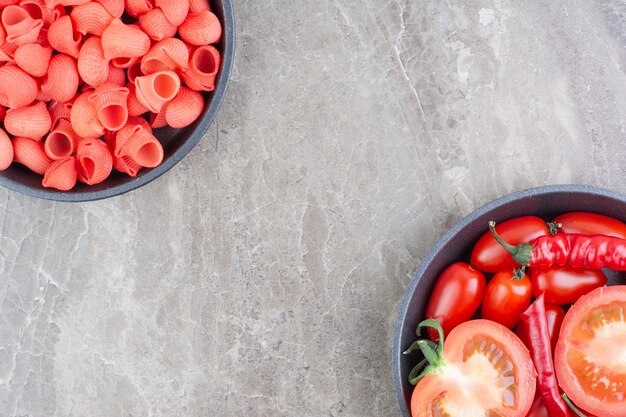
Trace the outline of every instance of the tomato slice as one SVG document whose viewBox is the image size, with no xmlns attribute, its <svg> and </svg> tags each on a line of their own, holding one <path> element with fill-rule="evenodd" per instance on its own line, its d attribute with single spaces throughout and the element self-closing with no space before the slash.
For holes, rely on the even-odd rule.
<svg viewBox="0 0 626 417">
<path fill-rule="evenodd" d="M 577 406 L 592 414 L 605 417 L 622 417 L 626 415 L 626 285 L 599 288 L 580 298 L 565 315 L 555 353 L 555 368 L 558 380 L 563 390 Z"/>
<path fill-rule="evenodd" d="M 532 406 L 536 385 L 536 373 L 530 356 L 523 344 L 509 329 L 495 322 L 480 319 L 463 323 L 452 330 L 445 342 L 443 352 L 445 363 L 434 373 L 427 376 L 420 381 L 413 392 L 411 403 L 412 417 L 524 417 Z"/>
</svg>

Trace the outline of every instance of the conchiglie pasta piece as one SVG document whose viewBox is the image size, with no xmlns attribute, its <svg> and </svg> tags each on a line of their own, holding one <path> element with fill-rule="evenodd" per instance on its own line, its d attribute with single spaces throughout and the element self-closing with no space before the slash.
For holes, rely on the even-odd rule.
<svg viewBox="0 0 626 417">
<path fill-rule="evenodd" d="M 48 27 L 55 19 L 55 17 L 52 9 L 48 8 L 43 0 L 22 0 L 18 5 L 25 10 L 33 19 L 40 19 L 44 22 L 44 27 Z"/>
<path fill-rule="evenodd" d="M 113 158 L 110 149 L 101 140 L 94 138 L 86 138 L 80 142 L 76 151 L 78 178 L 81 182 L 91 185 L 97 184 L 102 182 L 108 178 L 113 168 Z"/>
<path fill-rule="evenodd" d="M 42 92 L 43 91 L 39 91 L 37 96 L 35 101 L 47 103 L 53 99 L 48 95 L 47 94 Z"/>
<path fill-rule="evenodd" d="M 79 32 L 75 31 L 70 16 L 61 16 L 58 20 L 54 21 L 48 30 L 48 43 L 57 51 L 66 54 L 76 59 L 78 58 L 80 48 L 82 41 L 82 36 Z"/>
<path fill-rule="evenodd" d="M 127 73 L 127 77 L 129 82 L 133 84 L 135 83 L 136 78 L 144 75 L 142 71 L 141 70 L 141 61 L 138 61 L 128 68 Z"/>
<path fill-rule="evenodd" d="M 0 106 L 0 122 L 3 122 L 6 116 L 7 109 L 3 106 Z"/>
<path fill-rule="evenodd" d="M 182 39 L 187 43 L 199 46 L 211 44 L 219 42 L 221 38 L 222 32 L 221 24 L 216 15 L 209 11 L 203 11 L 196 15 L 189 15 L 179 28 L 179 33 Z"/>
<path fill-rule="evenodd" d="M 105 129 L 100 122 L 98 116 L 98 111 L 89 99 L 94 92 L 95 91 L 88 91 L 81 94 L 73 103 L 71 111 L 71 121 L 72 127 L 77 134 L 82 137 L 101 137 L 104 133 Z"/>
<path fill-rule="evenodd" d="M 48 157 L 54 160 L 62 159 L 73 154 L 76 150 L 78 145 L 82 138 L 79 137 L 73 129 L 70 122 L 64 119 L 59 122 L 59 125 L 50 132 L 45 141 L 44 149 Z"/>
<path fill-rule="evenodd" d="M 149 112 L 149 109 L 142 104 L 136 97 L 135 84 L 130 83 L 126 86 L 129 90 L 128 102 L 127 104 L 129 116 L 139 116 Z"/>
<path fill-rule="evenodd" d="M 164 106 L 164 109 L 159 113 L 152 113 L 150 116 L 150 125 L 152 128 L 157 129 L 162 128 L 168 126 L 167 120 L 166 117 L 166 110 L 167 106 Z"/>
<path fill-rule="evenodd" d="M 177 95 L 180 88 L 180 78 L 172 71 L 161 71 L 150 75 L 136 78 L 135 82 L 137 99 L 152 112 L 156 113 L 160 112 L 164 105 L 173 99 Z"/>
<path fill-rule="evenodd" d="M 46 74 L 53 50 L 50 46 L 45 47 L 35 43 L 20 45 L 16 50 L 14 56 L 15 62 L 20 68 L 33 77 L 42 77 Z"/>
<path fill-rule="evenodd" d="M 126 73 L 123 69 L 115 67 L 111 65 L 109 67 L 109 72 L 108 76 L 107 81 L 116 85 L 123 87 L 127 85 Z"/>
<path fill-rule="evenodd" d="M 41 91 L 47 94 L 55 101 L 64 102 L 71 100 L 75 95 L 79 85 L 80 79 L 76 62 L 72 57 L 62 54 L 52 56 L 48 69 L 47 75 L 41 87 Z"/>
<path fill-rule="evenodd" d="M 219 71 L 221 58 L 218 50 L 212 46 L 208 45 L 196 49 L 192 55 L 188 70 L 183 68 L 179 70 L 185 84 L 192 89 L 198 91 L 213 91 L 215 87 L 215 80 Z"/>
<path fill-rule="evenodd" d="M 154 0 L 125 0 L 126 10 L 128 14 L 135 18 L 139 18 L 142 15 L 146 13 L 150 10 L 154 8 Z"/>
<path fill-rule="evenodd" d="M 152 134 L 152 129 L 147 121 L 142 117 L 132 116 L 134 117 L 129 117 L 128 122 L 127 120 L 127 125 L 132 126 L 140 126 L 146 131 L 151 134 Z"/>
<path fill-rule="evenodd" d="M 15 136 L 20 136 L 30 138 L 35 140 L 39 140 L 50 131 L 51 125 L 51 118 L 46 106 L 43 102 L 39 102 L 31 106 L 16 108 L 8 111 L 4 122 L 6 130 L 11 134 Z"/>
<path fill-rule="evenodd" d="M 0 62 L 11 62 L 13 59 L 14 53 L 17 48 L 17 45 L 11 44 L 6 41 L 6 33 L 4 29 L 0 23 Z"/>
<path fill-rule="evenodd" d="M 120 172 L 125 173 L 132 177 L 136 177 L 139 172 L 143 167 L 136 162 L 131 158 L 127 156 L 119 157 L 114 156 L 114 168 Z"/>
<path fill-rule="evenodd" d="M 12 164 L 14 157 L 14 152 L 12 143 L 9 137 L 4 130 L 0 129 L 0 171 L 6 170 Z"/>
<path fill-rule="evenodd" d="M 126 25 L 118 19 L 114 19 L 104 32 L 102 36 L 102 46 L 104 51 L 104 55 L 107 60 L 122 57 L 140 57 L 146 54 L 150 48 L 150 39 L 138 26 L 132 25 Z"/>
<path fill-rule="evenodd" d="M 139 23 L 142 29 L 151 39 L 158 41 L 169 38 L 171 38 L 176 35 L 177 30 L 177 26 L 172 25 L 166 18 L 162 10 L 158 8 L 155 8 L 144 14 L 139 19 Z"/>
<path fill-rule="evenodd" d="M 44 150 L 44 145 L 42 142 L 27 138 L 21 137 L 15 137 L 12 142 L 13 143 L 14 157 L 14 162 L 20 163 L 36 173 L 43 175 L 53 161 L 47 156 Z"/>
<path fill-rule="evenodd" d="M 55 101 L 51 101 L 48 107 L 49 112 L 51 116 L 52 125 L 51 128 L 54 129 L 57 127 L 61 120 L 70 121 L 71 117 L 71 111 L 73 103 L 69 102 L 62 103 Z"/>
<path fill-rule="evenodd" d="M 0 105 L 11 108 L 23 107 L 32 103 L 36 98 L 38 94 L 38 88 L 36 80 L 18 67 L 14 65 L 6 65 L 0 69 Z"/>
<path fill-rule="evenodd" d="M 100 37 L 114 18 L 109 13 L 101 4 L 93 2 L 87 4 L 74 7 L 70 15 L 74 26 L 77 31 L 83 35 L 92 34 Z"/>
<path fill-rule="evenodd" d="M 120 87 L 110 83 L 105 83 L 96 89 L 89 99 L 96 109 L 99 121 L 105 129 L 112 131 L 117 131 L 126 125 L 128 118 L 128 112 L 127 103 L 129 91 L 126 87 Z"/>
<path fill-rule="evenodd" d="M 203 96 L 199 93 L 183 86 L 174 100 L 169 103 L 168 104 L 165 110 L 165 116 L 168 125 L 175 128 L 183 128 L 190 125 L 200 117 L 205 105 Z"/>
<path fill-rule="evenodd" d="M 162 10 L 167 19 L 172 25 L 176 26 L 180 26 L 185 20 L 189 12 L 189 0 L 155 0 L 155 5 Z"/>
<path fill-rule="evenodd" d="M 7 35 L 6 37 L 6 41 L 15 45 L 23 45 L 23 44 L 36 42 L 40 31 L 43 26 L 43 20 L 39 19 L 34 19 L 26 10 L 19 6 L 12 5 L 5 8 L 2 12 L 1 21 Z"/>
<path fill-rule="evenodd" d="M 53 188 L 62 191 L 68 191 L 74 188 L 77 182 L 76 158 L 69 156 L 55 161 L 46 169 L 42 183 L 45 188 Z"/>
<path fill-rule="evenodd" d="M 100 37 L 96 36 L 92 36 L 86 40 L 80 51 L 77 63 L 78 72 L 81 78 L 88 84 L 94 86 L 98 86 L 106 82 L 109 75 L 109 65 L 107 60 L 105 59 Z"/>
<path fill-rule="evenodd" d="M 118 57 L 120 58 L 115 58 L 110 61 L 111 65 L 112 65 L 117 68 L 121 68 L 126 69 L 141 61 L 141 57 Z"/>
<path fill-rule="evenodd" d="M 186 45 L 181 40 L 174 38 L 170 38 L 156 43 L 143 58 L 141 64 L 141 69 L 143 74 L 148 75 L 160 71 L 171 70 L 175 70 L 179 68 L 187 68 L 189 61 L 189 52 Z"/>
<path fill-rule="evenodd" d="M 144 129 L 141 129 L 136 133 L 127 139 L 123 145 L 121 151 L 122 156 L 128 156 L 142 167 L 153 168 L 161 164 L 164 156 L 163 148 L 160 142 L 151 134 Z"/>
<path fill-rule="evenodd" d="M 121 18 L 124 12 L 125 7 L 124 0 L 96 0 L 96 2 L 101 3 L 111 16 L 117 18 Z"/>
<path fill-rule="evenodd" d="M 209 0 L 189 0 L 189 10 L 190 14 L 195 15 L 200 13 L 204 11 L 211 11 L 208 1 Z"/>
</svg>

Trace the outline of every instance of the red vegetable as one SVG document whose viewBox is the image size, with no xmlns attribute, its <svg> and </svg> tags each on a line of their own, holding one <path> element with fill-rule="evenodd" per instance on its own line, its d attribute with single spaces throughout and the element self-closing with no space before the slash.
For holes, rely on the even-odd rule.
<svg viewBox="0 0 626 417">
<path fill-rule="evenodd" d="M 546 303 L 561 305 L 572 304 L 576 302 L 581 296 L 588 293 L 596 288 L 606 285 L 608 279 L 601 270 L 597 269 L 576 268 L 569 266 L 559 266 L 561 267 L 533 268 L 530 272 L 532 283 L 533 293 L 536 298 L 543 293 Z"/>
<path fill-rule="evenodd" d="M 488 231 L 478 241 L 474 247 L 471 256 L 470 264 L 476 269 L 486 272 L 495 273 L 503 269 L 516 268 L 518 265 L 511 256 L 494 238 Z M 550 234 L 548 227 L 541 218 L 534 216 L 526 216 L 515 218 L 498 224 L 497 231 L 505 240 L 515 245 L 523 243 L 528 243 L 541 236 Z"/>
<path fill-rule="evenodd" d="M 626 417 L 626 402 L 624 398 L 626 387 L 626 365 L 624 361 L 626 334 L 626 285 L 607 286 L 601 287 L 582 297 L 570 308 L 564 319 L 555 352 L 555 368 L 559 383 L 565 393 L 574 404 L 589 413 L 604 417 Z"/>
<path fill-rule="evenodd" d="M 545 314 L 547 322 L 550 339 L 551 349 L 553 353 L 558 339 L 562 322 L 566 312 L 559 305 L 545 305 Z M 528 348 L 530 349 L 530 341 L 526 322 L 521 321 L 517 327 L 515 332 Z"/>
<path fill-rule="evenodd" d="M 459 262 L 451 265 L 443 271 L 436 284 L 428 304 L 425 318 L 438 320 L 446 335 L 456 326 L 470 319 L 478 309 L 482 300 L 486 284 L 484 275 L 465 263 Z M 438 341 L 438 333 L 429 327 L 429 335 L 433 341 Z"/>
<path fill-rule="evenodd" d="M 585 267 L 595 269 L 608 268 L 620 271 L 626 271 L 626 240 L 602 235 L 589 236 L 581 235 L 560 234 L 552 236 L 542 236 L 534 240 L 532 244 L 524 243 L 513 246 L 502 239 L 495 230 L 495 222 L 488 222 L 491 232 L 496 240 L 512 255 L 516 262 L 523 266 L 540 267 L 549 267 L 557 265 L 561 266 L 568 265 L 575 267 Z"/>
<path fill-rule="evenodd" d="M 529 412 L 526 417 L 550 417 L 546 408 L 543 402 L 541 394 L 537 390 L 534 401 Z"/>
<path fill-rule="evenodd" d="M 554 224 L 560 224 L 559 232 L 569 234 L 598 235 L 603 235 L 617 237 L 622 239 L 626 239 L 626 224 L 616 219 L 606 216 L 598 214 L 585 212 L 571 212 L 556 217 L 553 221 Z"/>
<path fill-rule="evenodd" d="M 550 337 L 546 317 L 543 297 L 539 297 L 522 315 L 522 321 L 526 329 L 528 337 L 528 347 L 532 358 L 538 373 L 537 384 L 539 390 L 542 396 L 543 402 L 551 417 L 565 417 L 569 416 L 569 411 L 568 407 L 560 396 L 559 388 L 555 374 L 550 342 Z"/>
<path fill-rule="evenodd" d="M 497 322 L 511 329 L 519 322 L 521 314 L 529 307 L 532 293 L 531 288 L 531 282 L 528 276 L 521 270 L 508 269 L 499 272 L 491 279 L 486 288 L 481 310 L 481 317 L 490 320 Z"/>
<path fill-rule="evenodd" d="M 425 359 L 414 368 L 409 376 L 409 382 L 416 385 L 411 398 L 411 417 L 431 417 L 436 416 L 459 417 L 474 416 L 525 417 L 533 400 L 536 387 L 535 370 L 528 352 L 518 338 L 508 328 L 491 321 L 478 319 L 465 322 L 453 329 L 445 340 L 442 332 L 438 346 L 427 340 L 419 340 L 413 343 L 405 353 L 420 348 Z M 427 320 L 419 324 L 418 331 L 427 326 L 437 328 L 438 324 L 433 320 Z"/>
</svg>

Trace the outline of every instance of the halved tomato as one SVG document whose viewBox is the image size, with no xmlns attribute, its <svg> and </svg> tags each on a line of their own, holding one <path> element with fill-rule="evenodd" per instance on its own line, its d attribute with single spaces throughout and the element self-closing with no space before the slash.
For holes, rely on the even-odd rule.
<svg viewBox="0 0 626 417">
<path fill-rule="evenodd" d="M 437 369 L 419 381 L 412 395 L 411 406 L 412 417 L 525 417 L 531 406 L 534 398 L 536 383 L 536 372 L 528 351 L 515 334 L 500 324 L 487 320 L 473 320 L 461 324 L 453 329 L 445 341 L 443 351 L 443 361 Z"/>
<path fill-rule="evenodd" d="M 590 413 L 605 417 L 626 417 L 626 286 L 612 286 L 599 288 L 580 298 L 565 315 L 555 352 L 555 369 L 560 386 L 570 399 L 579 407 Z"/>
</svg>

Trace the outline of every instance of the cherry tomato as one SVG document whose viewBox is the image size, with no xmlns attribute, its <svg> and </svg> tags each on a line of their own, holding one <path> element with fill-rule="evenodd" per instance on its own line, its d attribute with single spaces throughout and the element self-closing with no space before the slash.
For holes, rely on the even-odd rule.
<svg viewBox="0 0 626 417">
<path fill-rule="evenodd" d="M 561 326 L 565 313 L 562 307 L 555 305 L 545 305 L 545 311 L 551 343 L 551 346 L 553 354 L 558 339 Z M 520 322 L 515 332 L 528 348 L 530 343 L 526 325 L 522 322 Z"/>
<path fill-rule="evenodd" d="M 606 285 L 608 279 L 601 270 L 591 270 L 587 269 L 564 266 L 562 267 L 538 268 L 533 268 L 530 273 L 532 278 L 533 296 L 538 297 L 543 293 L 545 298 L 545 302 L 549 304 L 565 305 L 574 303 L 583 295 L 588 293 L 594 289 Z"/>
<path fill-rule="evenodd" d="M 518 278 L 515 269 L 508 269 L 499 272 L 491 279 L 486 288 L 481 310 L 481 317 L 490 320 L 497 322 L 509 328 L 513 328 L 519 321 L 522 313 L 529 307 L 532 294 L 532 288 L 530 278 L 522 272 Z"/>
<path fill-rule="evenodd" d="M 559 229 L 559 233 L 565 233 L 591 235 L 598 235 L 596 234 L 618 237 L 626 240 L 626 224 L 616 219 L 607 216 L 594 213 L 582 212 L 570 212 L 557 217 L 552 221 L 562 225 Z"/>
<path fill-rule="evenodd" d="M 626 391 L 626 367 L 624 346 L 626 342 L 626 286 L 611 286 L 597 289 L 582 297 L 570 308 L 564 319 L 555 352 L 555 370 L 560 386 L 573 403 L 589 413 L 605 417 L 626 417 L 626 402 L 624 398 Z"/>
<path fill-rule="evenodd" d="M 484 275 L 465 263 L 459 262 L 451 265 L 443 271 L 436 284 L 430 299 L 426 312 L 426 318 L 436 319 L 442 327 L 446 335 L 456 326 L 470 319 L 478 309 L 482 300 L 486 284 Z M 429 335 L 432 341 L 438 341 L 438 334 L 433 330 L 429 328 Z"/>
<path fill-rule="evenodd" d="M 441 416 L 456 417 L 479 416 L 524 417 L 530 409 L 536 389 L 535 369 L 527 349 L 511 331 L 503 326 L 491 321 L 478 319 L 463 323 L 451 331 L 444 344 L 443 352 L 444 362 L 439 369 L 419 381 L 413 392 L 411 400 L 411 417 L 426 417 Z"/>
<path fill-rule="evenodd" d="M 484 272 L 488 272 L 495 273 L 501 270 L 518 267 L 518 265 L 506 251 L 494 238 L 490 232 L 486 232 L 478 241 L 472 251 L 470 263 L 474 268 Z M 524 243 L 529 243 L 538 237 L 551 234 L 545 222 L 541 218 L 533 216 L 526 216 L 513 219 L 500 223 L 496 227 L 497 233 L 507 242 L 513 245 Z"/>
</svg>

